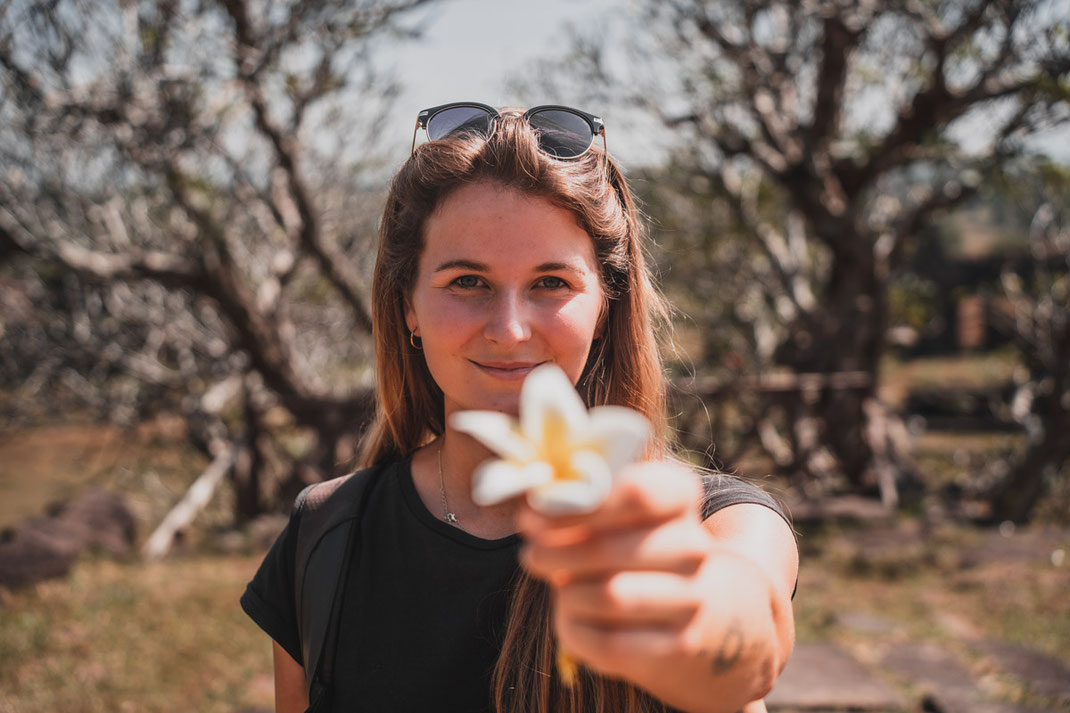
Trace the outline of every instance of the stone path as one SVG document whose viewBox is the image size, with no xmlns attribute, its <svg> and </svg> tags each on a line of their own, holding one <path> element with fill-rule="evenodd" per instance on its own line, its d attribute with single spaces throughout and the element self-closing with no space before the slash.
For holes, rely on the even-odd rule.
<svg viewBox="0 0 1070 713">
<path fill-rule="evenodd" d="M 798 644 L 788 664 L 766 702 L 771 710 L 791 711 L 840 710 L 897 711 L 905 709 L 905 700 L 889 686 L 849 655 L 831 644 L 817 643 L 813 644 Z"/>
<path fill-rule="evenodd" d="M 880 713 L 903 713 L 920 710 L 929 713 L 1044 713 L 1070 710 L 1070 665 L 1031 648 L 1006 642 L 985 640 L 970 643 L 981 656 L 980 662 L 972 667 L 950 651 L 933 644 L 901 643 L 890 645 L 879 651 L 875 663 L 867 665 L 834 645 L 826 643 L 802 643 L 797 645 L 790 661 L 766 702 L 769 709 L 781 713 L 819 713 L 839 711 L 854 711 Z M 1000 700 L 985 680 L 994 675 L 1006 677 L 1022 685 L 1034 705 L 1026 706 Z"/>
</svg>

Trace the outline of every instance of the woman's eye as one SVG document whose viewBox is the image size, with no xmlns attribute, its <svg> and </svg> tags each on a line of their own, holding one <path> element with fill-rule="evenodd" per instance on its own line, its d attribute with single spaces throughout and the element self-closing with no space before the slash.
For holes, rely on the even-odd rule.
<svg viewBox="0 0 1070 713">
<path fill-rule="evenodd" d="M 481 281 L 479 277 L 474 275 L 463 275 L 457 278 L 452 282 L 457 286 L 463 288 L 474 288 L 479 286 Z"/>
<path fill-rule="evenodd" d="M 545 276 L 540 281 L 540 286 L 550 289 L 559 289 L 568 287 L 568 284 L 561 278 L 554 276 Z"/>
</svg>

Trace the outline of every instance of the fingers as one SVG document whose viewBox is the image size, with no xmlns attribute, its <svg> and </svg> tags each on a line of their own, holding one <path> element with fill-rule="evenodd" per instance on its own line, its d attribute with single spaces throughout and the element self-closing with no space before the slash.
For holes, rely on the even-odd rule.
<svg viewBox="0 0 1070 713">
<path fill-rule="evenodd" d="M 678 629 L 686 626 L 700 609 L 701 602 L 685 578 L 670 573 L 638 572 L 624 572 L 605 579 L 575 581 L 554 589 L 555 610 L 569 621 L 582 623 L 596 627 L 661 628 Z"/>
<path fill-rule="evenodd" d="M 633 465 L 623 471 L 617 479 L 606 501 L 591 513 L 559 516 L 546 516 L 527 507 L 522 508 L 517 517 L 517 524 L 521 532 L 531 541 L 543 540 L 556 543 L 569 540 L 575 541 L 594 531 L 634 527 L 665 521 L 690 513 L 697 513 L 702 493 L 701 484 L 697 475 L 681 465 L 667 462 L 646 462 Z"/>
<path fill-rule="evenodd" d="M 603 673 L 624 677 L 635 668 L 635 660 L 638 655 L 645 661 L 677 658 L 682 652 L 682 638 L 674 628 L 652 626 L 628 627 L 605 626 L 564 617 L 558 607 L 554 614 L 554 625 L 561 646 L 578 660 L 591 664 L 596 663 L 596 667 Z"/>
<path fill-rule="evenodd" d="M 672 572 L 686 574 L 694 572 L 708 554 L 710 537 L 698 522 L 687 519 L 678 519 L 653 528 L 644 527 L 606 532 L 574 541 L 570 539 L 550 540 L 543 538 L 541 542 L 529 544 L 521 551 L 521 562 L 526 569 L 536 576 L 550 580 L 557 572 L 568 572 L 571 578 L 580 579 L 606 575 L 620 570 L 643 570 Z"/>
</svg>

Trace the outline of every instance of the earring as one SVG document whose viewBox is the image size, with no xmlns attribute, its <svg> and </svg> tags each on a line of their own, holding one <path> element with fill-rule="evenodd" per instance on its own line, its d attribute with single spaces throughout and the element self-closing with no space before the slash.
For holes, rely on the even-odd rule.
<svg viewBox="0 0 1070 713">
<path fill-rule="evenodd" d="M 422 350 L 422 339 L 418 345 L 415 340 L 420 338 L 415 336 L 414 330 L 410 330 L 410 343 L 413 348 L 417 350 Z"/>
</svg>

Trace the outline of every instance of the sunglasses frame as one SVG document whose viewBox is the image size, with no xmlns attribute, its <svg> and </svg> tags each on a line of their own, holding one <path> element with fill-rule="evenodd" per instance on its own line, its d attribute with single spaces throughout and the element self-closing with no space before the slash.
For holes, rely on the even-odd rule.
<svg viewBox="0 0 1070 713">
<path fill-rule="evenodd" d="M 563 111 L 580 117 L 588 124 L 591 130 L 591 142 L 585 150 L 575 156 L 560 158 L 549 152 L 543 152 L 560 160 L 572 160 L 581 157 L 589 151 L 596 137 L 600 135 L 603 139 L 603 149 L 607 157 L 605 128 L 603 120 L 597 116 L 572 107 L 561 105 L 540 105 L 530 108 L 522 114 L 522 118 L 530 124 L 530 118 L 536 114 L 551 110 Z M 415 154 L 416 137 L 419 129 L 423 128 L 426 133 L 428 122 L 437 114 L 448 109 L 467 107 L 476 108 L 484 111 L 489 115 L 488 137 L 493 134 L 498 120 L 504 115 L 492 106 L 477 102 L 461 101 L 444 104 L 420 111 L 417 118 L 412 141 L 411 155 Z M 512 116 L 520 112 L 506 112 Z"/>
</svg>

